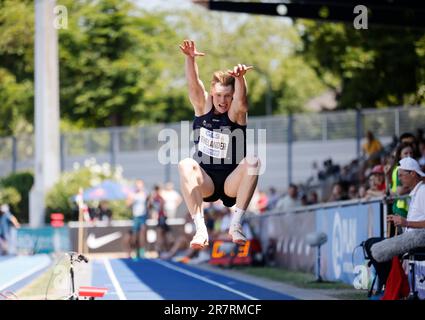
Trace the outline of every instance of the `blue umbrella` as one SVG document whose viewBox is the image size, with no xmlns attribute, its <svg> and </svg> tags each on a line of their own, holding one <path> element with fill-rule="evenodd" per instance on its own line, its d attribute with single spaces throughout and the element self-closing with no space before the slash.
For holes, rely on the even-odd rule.
<svg viewBox="0 0 425 320">
<path fill-rule="evenodd" d="M 100 184 L 94 187 L 84 190 L 83 195 L 83 201 L 102 200 L 122 200 L 127 198 L 132 191 L 133 190 L 129 187 L 113 181 L 109 180 L 105 180 Z"/>
</svg>

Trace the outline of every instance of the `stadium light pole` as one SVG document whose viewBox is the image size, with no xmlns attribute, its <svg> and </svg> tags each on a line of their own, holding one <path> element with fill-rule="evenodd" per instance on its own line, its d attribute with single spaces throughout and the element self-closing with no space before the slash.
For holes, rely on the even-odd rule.
<svg viewBox="0 0 425 320">
<path fill-rule="evenodd" d="M 35 0 L 35 29 L 34 60 L 35 69 L 34 73 L 35 93 L 34 125 L 35 129 L 35 152 L 34 175 L 34 184 L 30 193 L 30 210 L 29 215 L 31 227 L 38 227 L 44 224 L 45 208 L 45 197 L 47 192 L 54 184 L 58 180 L 60 172 L 60 165 L 59 108 L 59 85 L 58 62 L 58 46 L 57 31 L 54 25 L 54 12 L 56 0 Z"/>
</svg>

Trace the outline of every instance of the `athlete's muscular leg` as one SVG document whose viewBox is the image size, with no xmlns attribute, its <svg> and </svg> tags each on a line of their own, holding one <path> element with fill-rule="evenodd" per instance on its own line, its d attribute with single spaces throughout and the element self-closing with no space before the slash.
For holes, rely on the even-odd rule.
<svg viewBox="0 0 425 320">
<path fill-rule="evenodd" d="M 180 177 L 180 185 L 184 200 L 192 217 L 193 218 L 196 213 L 203 212 L 202 205 L 203 199 L 213 194 L 214 190 L 214 185 L 211 179 L 194 159 L 187 158 L 180 161 L 178 166 Z"/>
<path fill-rule="evenodd" d="M 224 190 L 225 194 L 230 197 L 236 197 L 236 207 L 234 212 L 232 218 L 229 230 L 229 233 L 232 237 L 232 241 L 238 244 L 244 244 L 246 240 L 245 236 L 242 232 L 242 228 L 240 222 L 243 215 L 250 202 L 258 181 L 258 175 L 260 167 L 260 160 L 256 157 L 250 157 L 242 160 L 235 170 L 225 179 Z"/>
<path fill-rule="evenodd" d="M 189 212 L 194 220 L 197 231 L 191 243 L 191 248 L 203 248 L 208 242 L 208 236 L 203 216 L 203 206 L 202 208 L 203 198 L 210 196 L 214 193 L 214 185 L 211 179 L 199 165 L 196 161 L 190 158 L 185 159 L 180 161 L 178 166 L 179 170 L 181 191 Z"/>
<path fill-rule="evenodd" d="M 241 162 L 231 174 L 226 178 L 224 186 L 224 191 L 227 196 L 232 197 L 236 197 L 236 207 L 245 211 L 250 202 L 258 181 L 258 174 L 260 167 L 260 162 L 258 158 L 253 156 L 254 157 L 244 158 Z"/>
</svg>

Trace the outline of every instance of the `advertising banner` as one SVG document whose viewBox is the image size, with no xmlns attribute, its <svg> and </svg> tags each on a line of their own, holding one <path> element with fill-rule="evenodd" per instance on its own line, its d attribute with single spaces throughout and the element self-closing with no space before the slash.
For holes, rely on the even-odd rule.
<svg viewBox="0 0 425 320">
<path fill-rule="evenodd" d="M 324 279 L 333 281 L 337 280 L 352 284 L 355 278 L 355 274 L 360 268 L 355 266 L 364 266 L 365 264 L 362 248 L 358 247 L 361 242 L 371 237 L 376 237 L 380 236 L 380 202 L 372 202 L 374 203 L 354 204 L 344 207 L 323 208 L 316 211 L 316 232 L 326 232 L 328 238 L 327 242 L 321 246 L 321 258 L 320 273 Z"/>
</svg>

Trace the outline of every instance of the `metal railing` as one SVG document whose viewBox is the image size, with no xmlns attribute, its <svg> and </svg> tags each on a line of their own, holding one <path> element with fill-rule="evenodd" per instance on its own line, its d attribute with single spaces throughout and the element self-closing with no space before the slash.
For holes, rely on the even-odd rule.
<svg viewBox="0 0 425 320">
<path fill-rule="evenodd" d="M 382 109 L 366 109 L 358 111 L 342 111 L 319 113 L 310 113 L 296 114 L 290 117 L 282 115 L 274 116 L 250 117 L 248 128 L 257 129 L 266 129 L 267 135 L 267 143 L 279 143 L 288 144 L 306 141 L 319 141 L 323 142 L 342 139 L 357 139 L 357 153 L 360 153 L 360 140 L 364 137 L 366 130 L 372 130 L 377 137 L 390 137 L 408 131 L 413 131 L 417 128 L 423 128 L 425 123 L 425 107 L 411 106 L 409 107 L 397 107 Z M 153 150 L 157 150 L 163 143 L 158 141 L 158 133 L 165 128 L 175 129 L 180 134 L 180 123 L 148 125 L 141 127 L 116 127 L 96 129 L 65 133 L 61 135 L 61 156 L 62 170 L 66 160 L 73 157 L 88 157 L 101 154 L 109 156 L 110 161 L 113 166 L 118 154 Z M 11 171 L 28 168 L 32 168 L 32 162 L 34 155 L 34 143 L 32 135 L 19 135 L 21 136 L 0 138 L 0 160 L 1 174 L 4 175 Z M 293 129 L 290 133 L 288 129 Z"/>
</svg>

